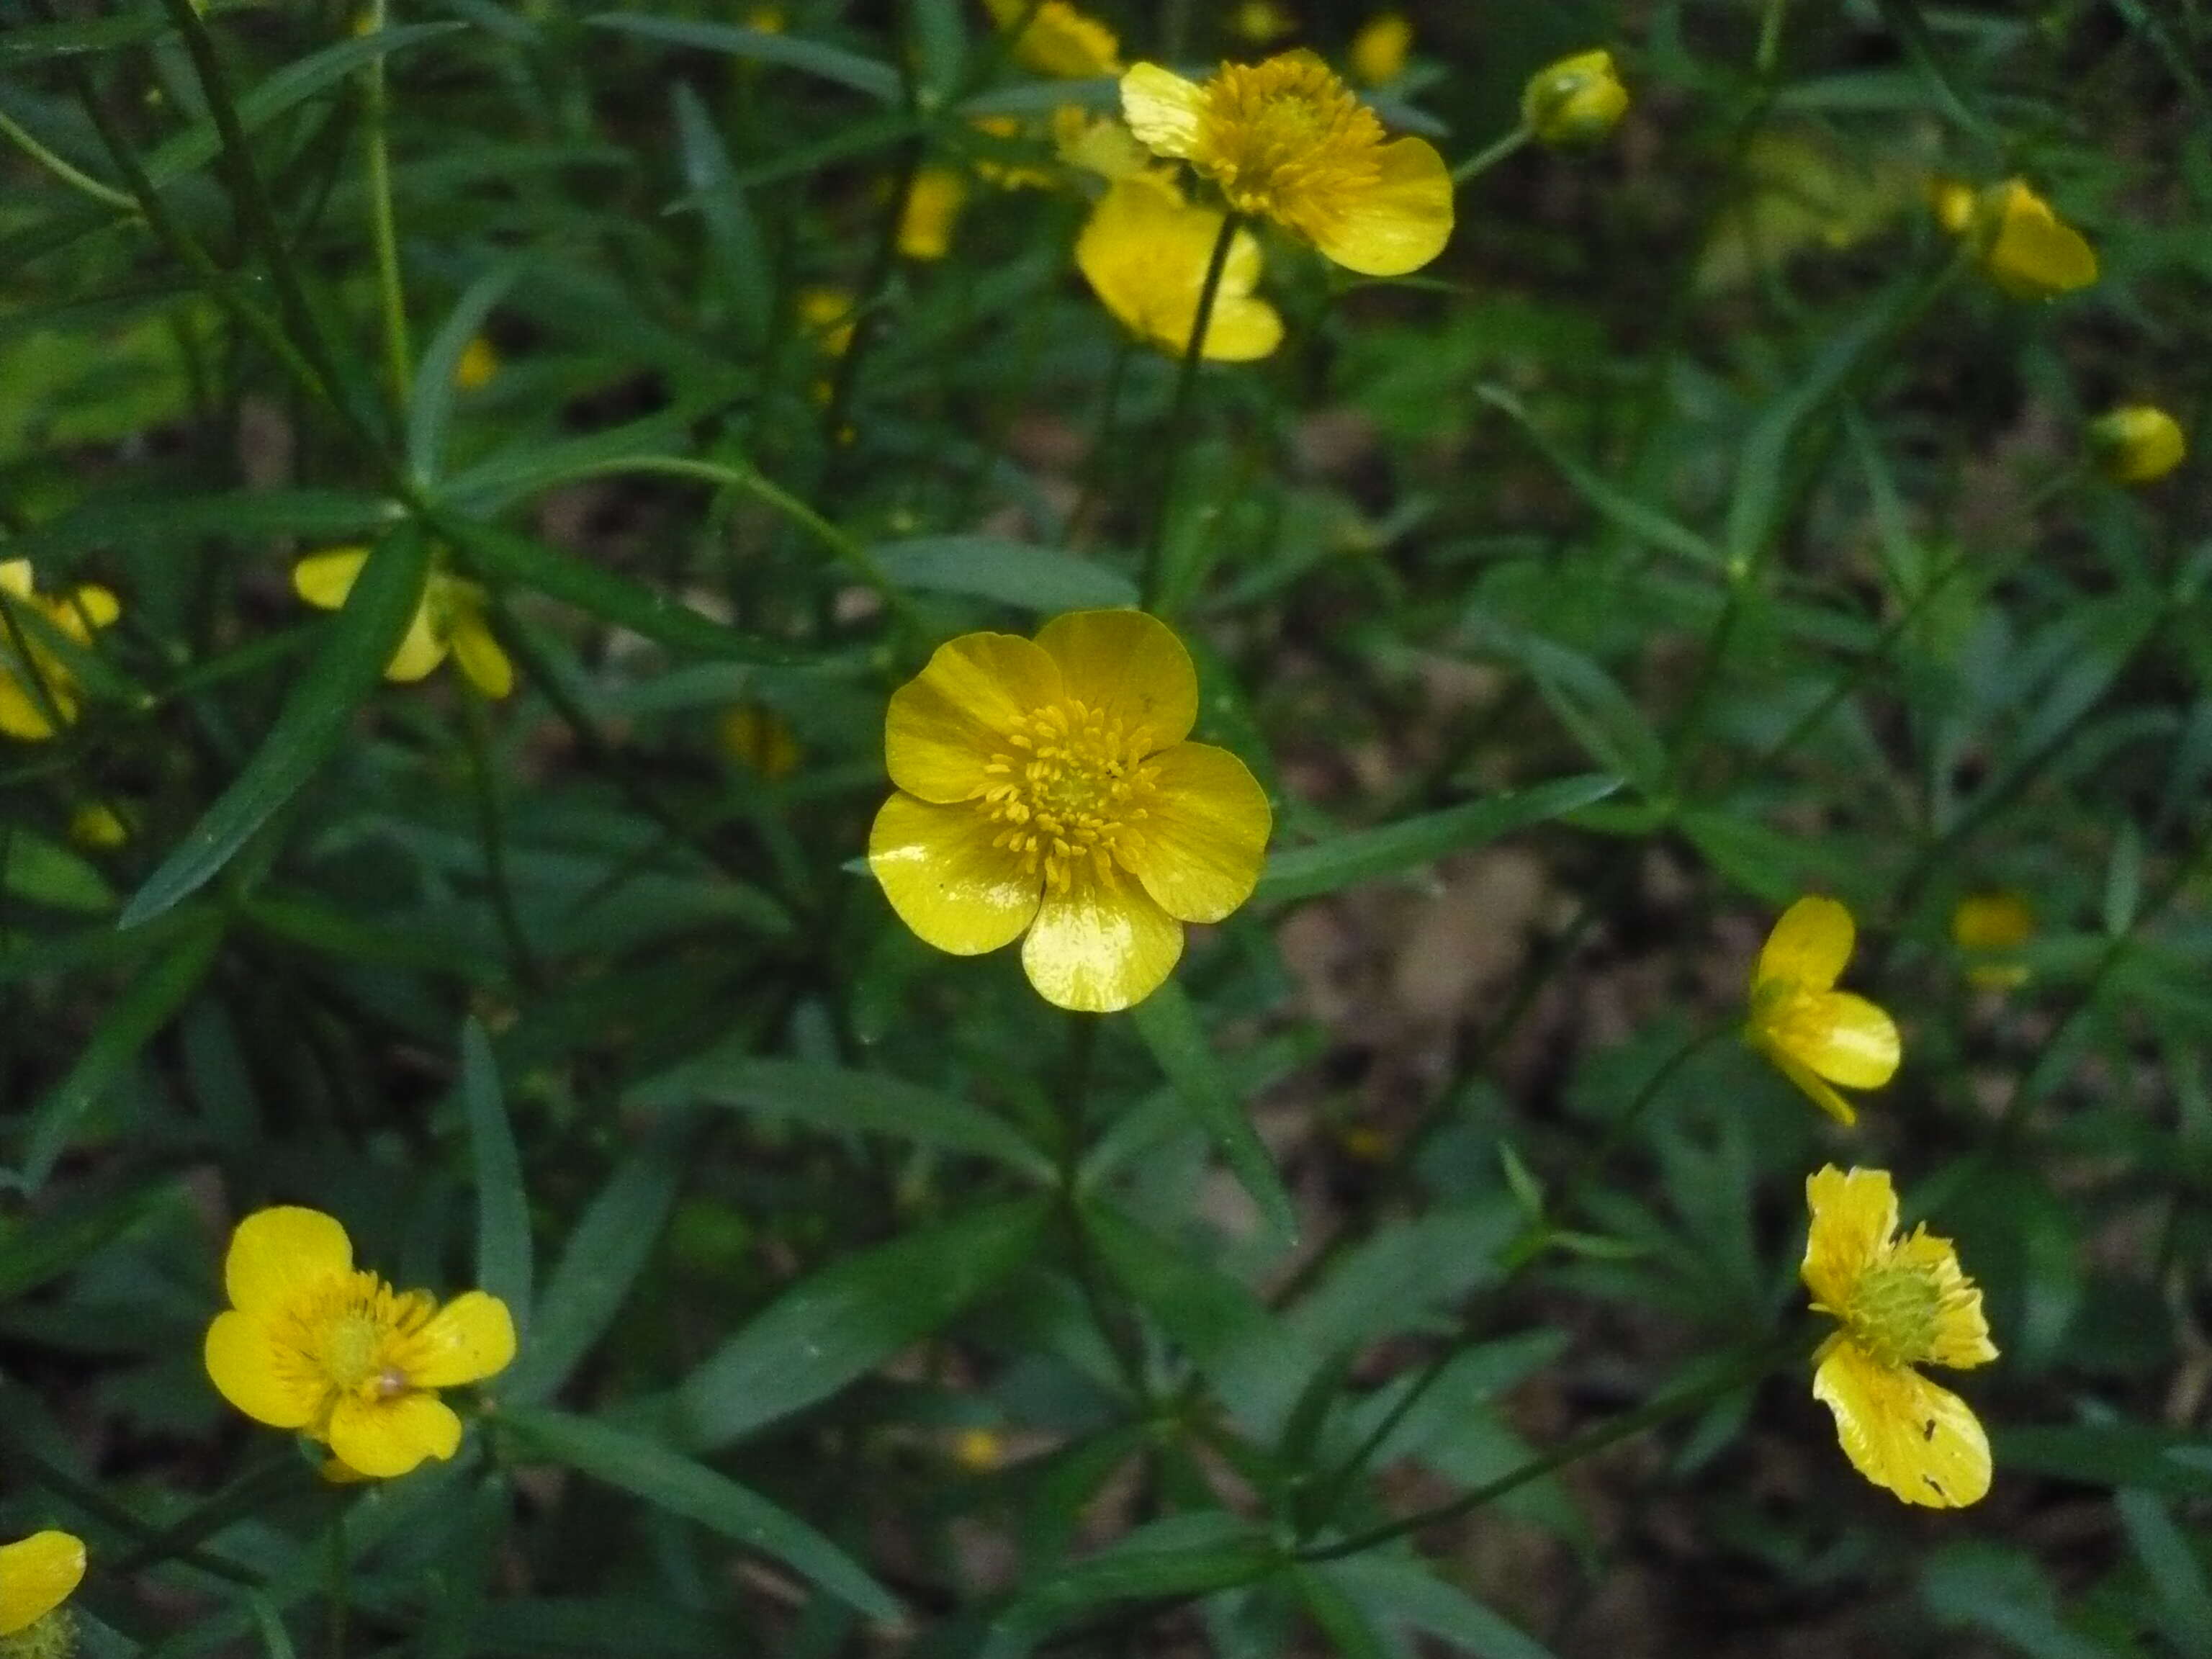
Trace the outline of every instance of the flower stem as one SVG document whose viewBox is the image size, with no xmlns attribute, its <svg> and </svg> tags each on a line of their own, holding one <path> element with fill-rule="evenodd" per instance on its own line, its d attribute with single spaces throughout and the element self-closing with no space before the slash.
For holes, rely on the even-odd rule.
<svg viewBox="0 0 2212 1659">
<path fill-rule="evenodd" d="M 381 52 L 371 58 L 365 70 L 364 97 L 368 136 L 367 167 L 372 234 L 381 307 L 386 368 L 395 413 L 404 413 L 409 397 L 412 370 L 405 303 L 398 256 L 386 126 L 386 57 Z M 386 0 L 370 0 L 367 29 L 372 35 L 386 28 Z"/>
<path fill-rule="evenodd" d="M 1530 141 L 1532 135 L 1528 128 L 1522 124 L 1452 169 L 1451 179 L 1455 186 L 1468 182 L 1516 153 Z"/>
<path fill-rule="evenodd" d="M 1243 222 L 1240 214 L 1226 213 L 1211 251 L 1190 331 L 1182 356 L 1169 413 L 1158 498 L 1145 561 L 1142 584 L 1142 604 L 1146 610 L 1156 610 L 1159 603 L 1165 544 L 1172 515 L 1173 500 L 1182 453 L 1188 440 L 1188 428 L 1203 347 L 1231 251 Z"/>
<path fill-rule="evenodd" d="M 0 133 L 17 146 L 25 155 L 58 179 L 100 203 L 134 218 L 141 216 L 138 203 L 127 193 L 117 191 L 82 172 L 39 141 L 32 134 L 3 113 L 0 113 Z"/>
</svg>

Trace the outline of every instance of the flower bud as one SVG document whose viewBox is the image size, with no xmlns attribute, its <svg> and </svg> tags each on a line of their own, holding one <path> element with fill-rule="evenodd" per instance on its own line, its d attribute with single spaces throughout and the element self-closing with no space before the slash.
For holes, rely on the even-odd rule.
<svg viewBox="0 0 2212 1659">
<path fill-rule="evenodd" d="M 1630 95 L 1618 76 L 1611 53 L 1601 48 L 1562 58 L 1535 73 L 1526 84 L 1522 100 L 1524 126 L 1540 142 L 1551 146 L 1571 146 L 1595 143 L 1607 136 L 1629 107 Z"/>
<path fill-rule="evenodd" d="M 2095 283 L 2099 272 L 2096 255 L 2086 240 L 2023 180 L 2014 179 L 1982 191 L 1964 230 L 1976 245 L 1983 270 L 2008 295 L 2025 301 L 2047 300 Z"/>
<path fill-rule="evenodd" d="M 1413 43 L 1413 26 L 1401 13 L 1390 12 L 1376 15 L 1361 27 L 1350 44 L 1348 60 L 1354 81 L 1368 86 L 1383 86 L 1398 79 L 1405 70 Z"/>
<path fill-rule="evenodd" d="M 2181 428 L 2170 414 L 2157 406 L 2141 404 L 2116 408 L 2092 422 L 2088 429 L 2089 442 L 2101 471 L 2113 483 L 2130 486 L 2151 483 L 2173 471 L 2185 457 L 2186 445 Z"/>
</svg>

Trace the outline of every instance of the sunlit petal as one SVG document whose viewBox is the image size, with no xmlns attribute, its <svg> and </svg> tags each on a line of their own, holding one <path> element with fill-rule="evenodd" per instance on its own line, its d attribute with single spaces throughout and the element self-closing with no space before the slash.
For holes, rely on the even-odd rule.
<svg viewBox="0 0 2212 1659">
<path fill-rule="evenodd" d="M 966 800 L 988 781 L 984 767 L 1004 746 L 1004 736 L 1061 692 L 1060 669 L 1037 643 L 1011 635 L 974 632 L 939 646 L 921 673 L 891 695 L 885 723 L 885 757 L 891 781 L 901 789 L 926 801 L 948 802 Z"/>
<path fill-rule="evenodd" d="M 1200 87 L 1157 64 L 1143 61 L 1131 66 L 1121 77 L 1120 89 L 1124 118 L 1139 141 L 1158 155 L 1179 158 L 1192 155 L 1199 139 L 1205 94 Z"/>
<path fill-rule="evenodd" d="M 279 1340 L 270 1323 L 235 1310 L 221 1313 L 210 1327 L 204 1343 L 204 1361 L 211 1381 L 226 1401 L 249 1418 L 277 1429 L 301 1429 L 313 1422 L 325 1398 L 325 1385 L 301 1354 Z"/>
<path fill-rule="evenodd" d="M 1911 1504 L 1938 1508 L 1960 1507 L 1976 1502 L 1986 1493 L 1992 1476 L 1990 1447 L 1979 1421 L 1963 1401 L 1909 1369 L 1882 1365 L 1847 1340 L 1834 1340 L 1816 1370 L 1812 1392 L 1833 1413 L 1840 1443 L 1852 1463 L 1865 1478 Z"/>
<path fill-rule="evenodd" d="M 82 1581 L 87 1563 L 84 1544 L 71 1534 L 49 1529 L 0 1547 L 0 1638 L 14 1635 L 36 1623 L 65 1601 Z"/>
<path fill-rule="evenodd" d="M 1817 895 L 1800 897 L 1779 918 L 1760 952 L 1753 985 L 1771 980 L 1787 981 L 1806 989 L 1824 990 L 1833 986 L 1852 954 L 1856 928 L 1849 909 L 1834 899 Z"/>
<path fill-rule="evenodd" d="M 1898 1223 L 1898 1202 L 1889 1174 L 1881 1170 L 1854 1169 L 1847 1172 L 1829 1165 L 1807 1178 L 1806 1196 L 1811 1218 L 1801 1276 L 1817 1303 L 1840 1315 L 1862 1275 L 1878 1261 L 1891 1243 Z"/>
<path fill-rule="evenodd" d="M 1067 696 L 1105 714 L 1128 731 L 1150 730 L 1152 747 L 1164 748 L 1183 741 L 1196 721 L 1198 689 L 1196 675 L 1188 650 L 1169 627 L 1147 613 L 1133 610 L 1101 610 L 1068 613 L 1054 618 L 1040 630 L 1036 641 L 1058 664 Z"/>
<path fill-rule="evenodd" d="M 1000 948 L 1020 936 L 1037 911 L 1043 878 L 1036 869 L 1025 870 L 1018 855 L 993 842 L 1003 827 L 971 805 L 933 804 L 894 793 L 881 807 L 871 832 L 869 862 L 897 915 L 925 942 L 953 954 L 975 955 Z"/>
<path fill-rule="evenodd" d="M 1249 898 L 1264 862 L 1273 813 L 1265 793 L 1243 762 L 1228 750 L 1186 741 L 1154 756 L 1146 765 L 1156 771 L 1156 795 L 1145 821 L 1120 844 L 1122 861 L 1168 915 L 1187 922 L 1218 922 Z"/>
<path fill-rule="evenodd" d="M 1084 1012 L 1110 1012 L 1130 1007 L 1152 993 L 1170 974 L 1182 951 L 1182 926 L 1158 906 L 1136 882 L 1124 876 L 1109 884 L 1094 872 L 1079 872 L 1066 890 L 1047 896 L 1024 941 L 1022 961 L 1032 985 L 1045 1000 L 1060 1007 Z"/>
<path fill-rule="evenodd" d="M 1448 168 L 1436 149 L 1424 140 L 1408 137 L 1382 146 L 1376 154 L 1382 172 L 1376 185 L 1349 198 L 1346 210 L 1312 221 L 1310 228 L 1317 248 L 1332 261 L 1358 273 L 1379 276 L 1403 276 L 1428 264 L 1443 251 L 1454 228 L 1454 190 Z"/>
<path fill-rule="evenodd" d="M 332 1413 L 329 1431 L 330 1449 L 344 1465 L 365 1476 L 384 1480 L 406 1474 L 428 1458 L 449 1459 L 459 1448 L 463 1427 L 457 1414 L 432 1393 L 404 1393 L 388 1399 L 365 1400 L 350 1395 L 340 1401 Z"/>
<path fill-rule="evenodd" d="M 313 1209 L 286 1206 L 262 1209 L 242 1219 L 233 1234 L 225 1261 L 225 1286 L 234 1308 L 255 1317 L 282 1312 L 293 1304 L 301 1291 L 312 1290 L 352 1270 L 352 1251 L 344 1229 L 331 1217 Z"/>
</svg>

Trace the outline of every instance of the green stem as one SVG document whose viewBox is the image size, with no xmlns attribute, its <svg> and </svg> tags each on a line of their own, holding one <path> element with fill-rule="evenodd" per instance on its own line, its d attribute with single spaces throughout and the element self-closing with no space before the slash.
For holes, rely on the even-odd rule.
<svg viewBox="0 0 2212 1659">
<path fill-rule="evenodd" d="M 93 1486 L 76 1479 L 18 1440 L 12 1449 L 34 1482 L 82 1512 L 124 1535 L 139 1540 L 142 1548 L 164 1538 L 162 1531 L 147 1525 L 131 1508 L 113 1502 Z M 269 1583 L 265 1576 L 254 1569 L 194 1547 L 166 1551 L 160 1559 L 174 1559 L 217 1578 L 249 1588 L 259 1588 Z"/>
<path fill-rule="evenodd" d="M 1182 354 L 1168 418 L 1159 495 L 1143 568 L 1142 604 L 1146 610 L 1155 610 L 1159 603 L 1165 544 L 1172 517 L 1173 501 L 1182 453 L 1188 439 L 1188 428 L 1204 345 L 1226 264 L 1243 221 L 1240 214 L 1225 214 L 1209 256 L 1190 330 Z"/>
<path fill-rule="evenodd" d="M 386 56 L 380 52 L 371 58 L 365 71 L 364 99 L 368 131 L 368 180 L 372 234 L 381 307 L 386 369 L 395 415 L 404 414 L 413 373 L 404 295 L 398 261 L 387 133 Z M 370 0 L 367 30 L 374 34 L 386 27 L 386 0 Z"/>
<path fill-rule="evenodd" d="M 498 792 L 498 776 L 490 755 L 487 698 L 471 684 L 465 684 L 460 691 L 488 896 L 509 957 L 510 969 L 518 986 L 535 989 L 543 986 L 543 974 L 515 908 L 507 866 L 505 828 Z"/>
<path fill-rule="evenodd" d="M 32 160 L 63 182 L 100 203 L 134 217 L 140 216 L 139 204 L 132 197 L 94 179 L 59 156 L 4 113 L 0 113 L 0 137 L 5 137 Z"/>
<path fill-rule="evenodd" d="M 242 1477 L 171 1524 L 143 1538 L 137 1547 L 106 1565 L 107 1571 L 124 1577 L 167 1559 L 188 1558 L 196 1547 L 240 1518 L 264 1509 L 271 1500 L 301 1492 L 306 1487 L 306 1470 L 297 1455 L 288 1453 Z"/>
<path fill-rule="evenodd" d="M 1516 128 L 1452 169 L 1451 180 L 1455 186 L 1472 180 L 1516 154 L 1528 144 L 1534 136 L 1524 124 Z"/>
</svg>

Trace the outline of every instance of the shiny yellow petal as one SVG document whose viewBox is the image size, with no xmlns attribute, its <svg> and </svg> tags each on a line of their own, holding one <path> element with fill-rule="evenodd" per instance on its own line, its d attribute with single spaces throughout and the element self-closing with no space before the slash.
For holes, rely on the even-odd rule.
<svg viewBox="0 0 2212 1659">
<path fill-rule="evenodd" d="M 506 698 L 514 688 L 514 670 L 507 653 L 479 616 L 468 614 L 456 619 L 451 635 L 452 652 L 461 672 L 482 694 L 495 700 Z"/>
<path fill-rule="evenodd" d="M 1811 1218 L 1801 1276 L 1817 1304 L 1840 1316 L 1859 1279 L 1887 1251 L 1898 1225 L 1898 1202 L 1890 1176 L 1881 1170 L 1856 1169 L 1844 1172 L 1829 1164 L 1806 1180 L 1806 1196 Z"/>
<path fill-rule="evenodd" d="M 1811 998 L 1802 1029 L 1792 1032 L 1792 1055 L 1828 1081 L 1850 1088 L 1875 1088 L 1887 1083 L 1896 1072 L 1901 1057 L 1900 1038 L 1891 1016 L 1872 1002 L 1849 992 L 1826 992 Z"/>
<path fill-rule="evenodd" d="M 1754 1035 L 1754 1042 L 1787 1078 L 1820 1107 L 1844 1127 L 1856 1124 L 1856 1111 L 1836 1089 L 1790 1054 L 1764 1037 Z"/>
<path fill-rule="evenodd" d="M 1302 224 L 1324 257 L 1354 272 L 1382 277 L 1404 275 L 1427 264 L 1443 250 L 1454 228 L 1454 190 L 1449 170 L 1437 151 L 1425 140 L 1408 137 L 1381 146 L 1375 154 L 1382 171 L 1377 183 L 1349 199 L 1343 210 L 1316 222 Z"/>
<path fill-rule="evenodd" d="M 1966 1402 L 1906 1367 L 1884 1367 L 1847 1340 L 1833 1340 L 1815 1374 L 1813 1395 L 1831 1407 L 1845 1455 L 1865 1478 L 1911 1504 L 1938 1509 L 1972 1504 L 1986 1493 L 1991 1477 L 1991 1461 L 1986 1435 Z"/>
<path fill-rule="evenodd" d="M 386 1400 L 365 1401 L 351 1395 L 341 1400 L 332 1414 L 329 1432 L 329 1446 L 338 1460 L 351 1469 L 370 1478 L 386 1479 L 405 1474 L 427 1458 L 448 1459 L 459 1449 L 462 1425 L 455 1413 L 431 1393 L 405 1393 Z"/>
<path fill-rule="evenodd" d="M 0 1638 L 23 1631 L 62 1605 L 81 1583 L 86 1566 L 86 1551 L 81 1540 L 70 1534 L 50 1529 L 0 1547 Z"/>
<path fill-rule="evenodd" d="M 333 611 L 343 605 L 368 557 L 367 548 L 346 547 L 328 550 L 303 558 L 294 567 L 293 580 L 295 591 L 302 599 L 317 607 Z"/>
<path fill-rule="evenodd" d="M 1182 951 L 1182 926 L 1163 910 L 1135 881 L 1122 876 L 1109 885 L 1091 871 L 1079 869 L 1068 890 L 1047 896 L 1024 941 L 1022 962 L 1032 985 L 1047 1001 L 1075 1012 L 1102 1013 L 1127 1009 L 1152 994 L 1171 972 Z"/>
<path fill-rule="evenodd" d="M 447 1304 L 408 1341 L 399 1362 L 410 1384 L 416 1389 L 438 1389 L 476 1382 L 498 1374 L 512 1362 L 517 1347 L 512 1316 L 503 1301 L 481 1291 L 471 1291 Z"/>
<path fill-rule="evenodd" d="M 1852 953 L 1856 929 L 1849 910 L 1837 900 L 1820 896 L 1806 896 L 1795 902 L 1778 920 L 1762 949 L 1754 976 L 1754 986 L 1771 980 L 1785 981 L 1810 990 L 1826 990 L 1833 986 Z"/>
<path fill-rule="evenodd" d="M 1184 742 L 1155 755 L 1146 764 L 1157 771 L 1157 798 L 1139 830 L 1121 842 L 1121 861 L 1136 874 L 1146 890 L 1168 915 L 1185 922 L 1218 922 L 1245 902 L 1257 880 L 1272 825 L 1272 811 L 1264 791 L 1238 757 L 1212 745 Z"/>
<path fill-rule="evenodd" d="M 1100 299 L 1123 325 L 1155 346 L 1176 356 L 1187 351 L 1210 259 L 1224 215 L 1184 203 L 1172 186 L 1147 175 L 1115 181 L 1095 207 L 1077 241 L 1077 265 Z M 1280 318 L 1268 303 L 1250 296 L 1261 272 L 1262 256 L 1256 239 L 1242 231 L 1231 240 L 1200 354 L 1209 361 L 1249 362 L 1270 354 L 1283 337 Z"/>
<path fill-rule="evenodd" d="M 47 703 L 35 697 L 4 664 L 0 664 L 0 733 L 23 741 L 45 741 L 54 736 L 54 727 L 46 713 Z M 54 703 L 66 719 L 71 711 L 68 702 L 59 696 L 54 696 Z M 49 684 L 49 693 L 57 693 L 60 689 Z"/>
<path fill-rule="evenodd" d="M 1200 87 L 1157 64 L 1143 61 L 1131 66 L 1121 78 L 1120 88 L 1123 117 L 1138 140 L 1156 155 L 1177 158 L 1191 156 L 1198 143 L 1205 95 Z"/>
<path fill-rule="evenodd" d="M 293 1304 L 300 1291 L 352 1270 L 351 1244 L 338 1221 L 319 1212 L 299 1206 L 276 1206 L 259 1211 L 241 1220 L 233 1235 L 225 1261 L 225 1285 L 233 1306 L 252 1317 L 280 1313 Z"/>
<path fill-rule="evenodd" d="M 295 1430 L 308 1426 L 319 1414 L 326 1392 L 325 1383 L 300 1353 L 276 1339 L 270 1325 L 245 1313 L 227 1310 L 214 1320 L 204 1338 L 204 1363 L 212 1382 L 226 1401 L 249 1418 L 272 1427 Z"/>
<path fill-rule="evenodd" d="M 2100 270 L 2094 251 L 2080 234 L 2057 216 L 2048 203 L 2020 179 L 1996 187 L 1996 231 L 1983 256 L 1985 268 L 1998 284 L 2015 298 L 2039 301 L 2094 284 Z"/>
<path fill-rule="evenodd" d="M 1058 665 L 1066 695 L 1106 714 L 1130 732 L 1149 728 L 1152 748 L 1166 748 L 1183 741 L 1196 721 L 1198 689 L 1196 674 L 1188 651 L 1170 629 L 1147 613 L 1133 610 L 1102 610 L 1066 613 L 1049 621 L 1038 633 L 1036 641 Z"/>
<path fill-rule="evenodd" d="M 409 629 L 385 670 L 384 678 L 388 681 L 404 684 L 419 681 L 434 671 L 447 657 L 449 643 L 433 613 L 433 606 L 427 594 L 424 602 L 418 605 Z"/>
<path fill-rule="evenodd" d="M 927 802 L 964 801 L 987 781 L 983 767 L 1005 747 L 1003 737 L 1061 693 L 1060 671 L 1038 644 L 1016 635 L 974 632 L 940 645 L 921 672 L 892 694 L 885 720 L 885 757 L 890 776 L 896 787 Z"/>
<path fill-rule="evenodd" d="M 1218 300 L 1203 345 L 1203 355 L 1207 360 L 1225 362 L 1256 362 L 1273 354 L 1280 344 L 1285 332 L 1281 318 L 1271 304 L 1255 297 L 1235 296 Z"/>
<path fill-rule="evenodd" d="M 929 804 L 900 792 L 888 798 L 871 829 L 869 864 L 898 917 L 925 943 L 957 955 L 975 955 L 1000 948 L 1018 938 L 1036 914 L 1043 878 L 1036 870 L 1024 871 L 1018 855 L 992 842 L 1002 827 L 971 805 Z"/>
</svg>

